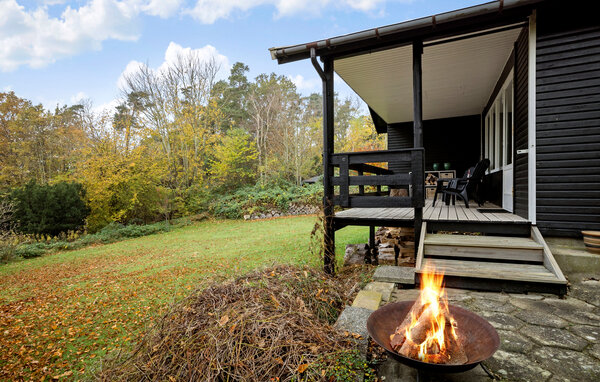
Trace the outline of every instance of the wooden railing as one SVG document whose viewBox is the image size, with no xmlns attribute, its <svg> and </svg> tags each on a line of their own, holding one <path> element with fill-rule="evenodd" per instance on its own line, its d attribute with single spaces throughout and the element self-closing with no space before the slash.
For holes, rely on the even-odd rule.
<svg viewBox="0 0 600 382">
<path fill-rule="evenodd" d="M 332 184 L 339 187 L 339 194 L 333 197 L 334 204 L 344 207 L 405 207 L 422 208 L 424 204 L 424 148 L 415 149 L 389 150 L 333 154 L 331 158 L 332 165 L 339 168 L 339 176 L 331 177 Z M 411 173 L 396 173 L 388 169 L 372 165 L 370 163 L 383 163 L 381 162 L 394 163 L 410 162 L 411 168 Z M 409 196 L 392 196 L 382 195 L 381 190 L 382 185 L 394 188 L 409 188 Z M 364 186 L 376 186 L 378 191 L 374 194 L 370 195 L 364 193 Z M 358 194 L 350 194 L 350 186 L 359 186 Z M 350 170 L 354 170 L 359 174 L 351 177 Z M 369 173 L 374 175 L 363 175 Z"/>
</svg>

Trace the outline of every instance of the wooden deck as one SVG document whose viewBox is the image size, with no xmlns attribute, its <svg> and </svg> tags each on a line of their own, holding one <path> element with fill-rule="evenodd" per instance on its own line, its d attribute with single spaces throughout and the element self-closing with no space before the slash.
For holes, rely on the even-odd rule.
<svg viewBox="0 0 600 382">
<path fill-rule="evenodd" d="M 423 221 L 428 222 L 430 227 L 437 230 L 451 230 L 456 229 L 473 230 L 497 234 L 504 234 L 529 235 L 530 221 L 514 214 L 505 212 L 479 212 L 475 203 L 470 208 L 466 208 L 463 203 L 457 201 L 456 205 L 446 205 L 438 200 L 435 207 L 432 206 L 432 200 L 427 200 L 423 209 Z M 349 225 L 378 226 L 414 226 L 414 208 L 352 208 L 335 213 L 336 230 Z M 500 208 L 491 204 L 487 204 L 480 208 Z M 501 228 L 500 232 L 496 232 L 495 228 Z M 495 227 L 490 232 L 491 227 Z"/>
</svg>

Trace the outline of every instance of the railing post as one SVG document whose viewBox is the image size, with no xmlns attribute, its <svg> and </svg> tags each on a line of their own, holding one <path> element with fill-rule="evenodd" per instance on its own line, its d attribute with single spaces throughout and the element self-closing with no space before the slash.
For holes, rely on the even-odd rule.
<svg viewBox="0 0 600 382">
<path fill-rule="evenodd" d="M 329 274 L 335 274 L 335 238 L 334 215 L 334 189 L 332 183 L 332 178 L 334 174 L 331 162 L 331 156 L 334 151 L 334 88 L 333 61 L 330 59 L 324 59 L 323 64 L 324 77 L 322 82 L 323 94 L 323 166 L 324 176 L 323 180 L 324 184 L 324 271 Z"/>
<path fill-rule="evenodd" d="M 342 155 L 340 159 L 341 159 L 340 165 L 339 167 L 340 171 L 339 175 L 341 183 L 340 186 L 340 202 L 341 206 L 346 208 L 349 207 L 349 175 L 350 177 L 349 170 L 349 160 L 348 155 Z"/>
<path fill-rule="evenodd" d="M 423 45 L 422 41 L 413 41 L 413 107 L 414 105 L 413 116 L 414 124 L 413 128 L 414 136 L 414 148 L 423 148 L 423 131 L 422 108 L 422 63 Z M 415 259 L 419 245 L 420 233 L 423 217 L 423 211 L 424 199 L 423 188 L 424 179 L 423 156 L 417 167 L 413 162 L 413 203 L 415 203 L 414 214 L 415 254 Z M 419 167 L 418 174 L 415 173 Z"/>
<path fill-rule="evenodd" d="M 364 195 L 364 185 L 359 185 L 359 195 Z M 363 176 L 364 174 L 365 173 L 361 170 L 358 171 L 358 176 Z"/>
</svg>

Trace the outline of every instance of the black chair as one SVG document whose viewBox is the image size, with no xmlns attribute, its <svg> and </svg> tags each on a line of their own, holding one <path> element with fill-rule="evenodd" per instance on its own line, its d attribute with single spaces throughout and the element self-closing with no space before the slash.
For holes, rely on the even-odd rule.
<svg viewBox="0 0 600 382">
<path fill-rule="evenodd" d="M 483 200 L 480 194 L 481 185 L 484 175 L 490 164 L 489 159 L 483 159 L 465 173 L 462 178 L 442 179 L 438 179 L 436 190 L 432 206 L 434 207 L 437 199 L 438 193 L 442 193 L 442 199 L 448 206 L 451 197 L 452 203 L 455 204 L 456 197 L 464 201 L 467 208 L 469 208 L 469 194 L 476 194 L 476 200 L 479 206 L 483 205 Z M 447 182 L 446 186 L 443 185 Z"/>
</svg>

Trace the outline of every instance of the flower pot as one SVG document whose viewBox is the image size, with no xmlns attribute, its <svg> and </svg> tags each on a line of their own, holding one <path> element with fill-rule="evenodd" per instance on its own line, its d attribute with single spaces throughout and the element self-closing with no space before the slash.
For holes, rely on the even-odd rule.
<svg viewBox="0 0 600 382">
<path fill-rule="evenodd" d="M 592 253 L 600 254 L 600 231 L 582 231 L 583 236 L 585 245 L 587 250 Z"/>
</svg>

